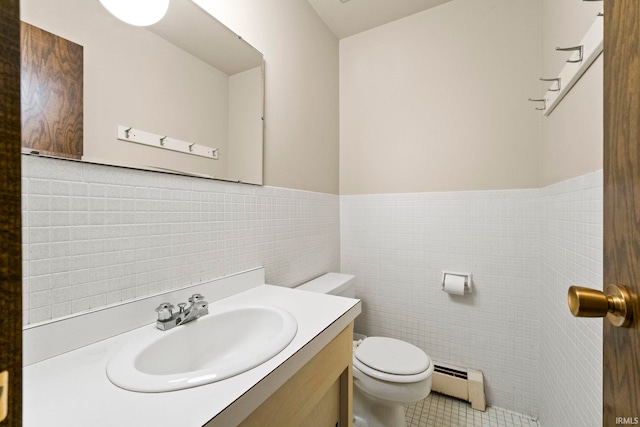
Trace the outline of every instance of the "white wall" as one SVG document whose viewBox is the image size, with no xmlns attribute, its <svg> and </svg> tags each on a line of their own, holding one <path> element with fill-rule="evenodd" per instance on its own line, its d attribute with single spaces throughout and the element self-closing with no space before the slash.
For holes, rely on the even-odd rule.
<svg viewBox="0 0 640 427">
<path fill-rule="evenodd" d="M 537 188 L 539 184 L 540 138 L 540 116 L 526 99 L 538 92 L 540 69 L 541 4 L 537 1 L 487 0 L 457 0 L 342 40 L 340 46 L 340 194 L 347 194 L 522 188 Z"/>
<path fill-rule="evenodd" d="M 264 184 L 268 185 L 338 194 L 338 42 L 306 0 L 274 0 L 258 2 L 249 0 L 196 0 L 207 10 L 264 54 L 266 64 Z"/>
</svg>

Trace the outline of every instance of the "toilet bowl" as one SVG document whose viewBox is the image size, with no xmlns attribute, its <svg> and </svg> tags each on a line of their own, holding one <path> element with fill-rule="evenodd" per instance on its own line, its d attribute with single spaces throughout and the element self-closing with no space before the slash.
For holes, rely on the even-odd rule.
<svg viewBox="0 0 640 427">
<path fill-rule="evenodd" d="M 353 401 L 354 427 L 406 427 L 404 404 L 416 402 L 427 397 L 431 391 L 432 377 L 434 366 L 429 356 L 416 346 L 397 339 L 382 337 L 367 337 L 361 341 L 354 341 L 353 368 Z M 329 273 L 297 287 L 297 289 L 314 292 L 355 298 L 355 276 L 341 273 Z"/>
<path fill-rule="evenodd" d="M 354 351 L 353 359 L 354 409 L 354 427 L 406 427 L 404 404 L 416 402 L 427 397 L 430 393 L 434 367 L 429 357 L 420 349 L 404 341 L 383 337 L 368 337 L 358 344 Z"/>
</svg>

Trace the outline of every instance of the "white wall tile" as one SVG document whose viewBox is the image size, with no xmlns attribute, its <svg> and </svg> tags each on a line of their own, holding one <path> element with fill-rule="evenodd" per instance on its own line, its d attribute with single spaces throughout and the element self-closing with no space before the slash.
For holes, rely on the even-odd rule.
<svg viewBox="0 0 640 427">
<path fill-rule="evenodd" d="M 357 294 L 364 300 L 364 313 L 357 319 L 356 329 L 365 334 L 391 336 L 409 341 L 425 350 L 435 361 L 482 370 L 485 376 L 487 396 L 490 404 L 541 418 L 541 424 L 570 426 L 599 425 L 601 348 L 600 322 L 572 319 L 566 304 L 566 290 L 571 283 L 601 288 L 602 274 L 602 195 L 601 172 L 542 189 L 498 191 L 341 196 L 341 272 L 356 274 Z M 473 294 L 462 297 L 449 296 L 440 290 L 441 270 L 473 272 L 475 285 Z M 577 374 L 596 370 L 593 377 Z"/>
<path fill-rule="evenodd" d="M 538 412 L 538 351 L 539 335 L 537 307 L 539 227 L 541 214 L 539 192 L 534 190 L 399 194 L 341 197 L 341 245 L 342 271 L 357 275 L 357 295 L 364 299 L 364 313 L 357 319 L 356 328 L 366 334 L 384 335 L 406 340 L 424 349 L 435 361 L 482 370 L 485 376 L 487 397 L 490 403 L 530 415 Z M 442 270 L 469 272 L 474 274 L 474 292 L 464 297 L 450 296 L 440 290 Z"/>
<path fill-rule="evenodd" d="M 541 387 L 540 423 L 545 426 L 600 426 L 602 418 L 602 355 L 602 321 L 591 319 L 578 319 L 571 316 L 566 303 L 567 288 L 571 285 L 602 289 L 603 277 L 602 232 L 603 190 L 602 171 L 580 177 L 550 186 L 542 190 L 545 212 L 542 224 L 541 277 L 541 294 L 544 302 L 541 306 L 540 323 L 542 332 L 540 345 Z"/>
<path fill-rule="evenodd" d="M 23 233 L 25 245 L 23 266 L 25 323 L 35 323 L 184 286 L 264 265 L 268 283 L 293 286 L 329 271 L 338 271 L 340 266 L 339 241 L 339 196 L 245 185 L 27 156 L 23 156 Z"/>
</svg>

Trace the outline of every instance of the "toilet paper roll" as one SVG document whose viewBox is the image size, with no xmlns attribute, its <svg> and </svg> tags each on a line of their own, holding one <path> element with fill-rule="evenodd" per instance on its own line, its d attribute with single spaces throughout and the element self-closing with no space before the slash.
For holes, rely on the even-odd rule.
<svg viewBox="0 0 640 427">
<path fill-rule="evenodd" d="M 454 275 L 450 274 L 446 274 L 444 281 L 444 291 L 450 294 L 457 295 L 464 295 L 465 287 L 465 277 L 463 276 Z"/>
</svg>

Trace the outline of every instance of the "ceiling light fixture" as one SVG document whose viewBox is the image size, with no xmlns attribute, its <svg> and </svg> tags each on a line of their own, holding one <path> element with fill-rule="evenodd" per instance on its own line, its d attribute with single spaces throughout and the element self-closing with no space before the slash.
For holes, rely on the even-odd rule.
<svg viewBox="0 0 640 427">
<path fill-rule="evenodd" d="M 169 0 L 99 0 L 102 5 L 115 17 L 128 24 L 136 26 L 148 26 L 156 23 L 163 18 L 167 11 L 169 4 Z"/>
</svg>

